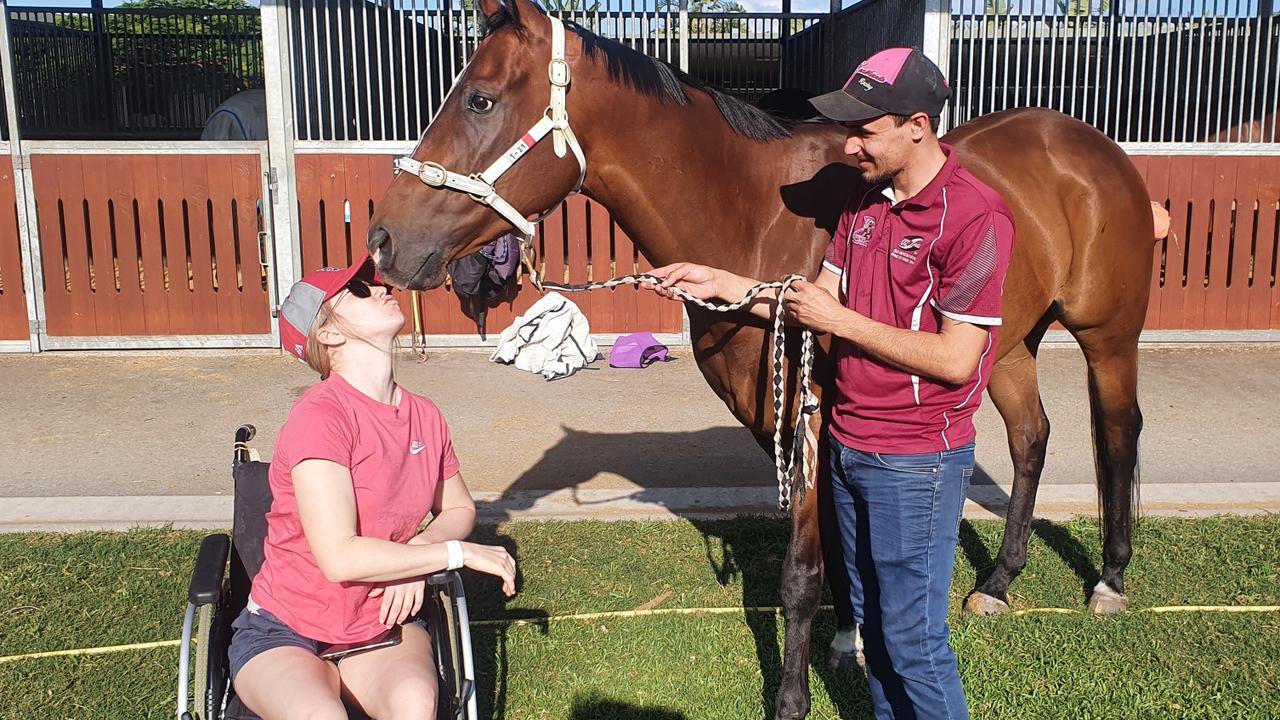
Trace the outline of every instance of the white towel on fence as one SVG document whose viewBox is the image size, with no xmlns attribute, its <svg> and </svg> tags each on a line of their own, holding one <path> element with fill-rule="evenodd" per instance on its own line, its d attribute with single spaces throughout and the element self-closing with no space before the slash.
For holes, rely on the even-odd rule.
<svg viewBox="0 0 1280 720">
<path fill-rule="evenodd" d="M 601 357 L 596 342 L 591 338 L 588 320 L 574 303 L 558 293 L 551 292 L 540 299 L 501 333 L 491 361 L 515 365 L 518 369 L 541 374 L 548 380 L 566 377 Z"/>
</svg>

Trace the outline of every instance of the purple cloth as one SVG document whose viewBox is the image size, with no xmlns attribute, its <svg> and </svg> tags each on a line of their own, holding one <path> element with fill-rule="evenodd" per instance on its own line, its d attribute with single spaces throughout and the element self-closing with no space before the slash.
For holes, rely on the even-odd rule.
<svg viewBox="0 0 1280 720">
<path fill-rule="evenodd" d="M 646 367 L 654 362 L 669 360 L 667 347 L 661 343 L 649 332 L 642 332 L 622 336 L 614 343 L 610 356 L 610 363 L 611 367 L 628 368 L 641 368 Z"/>
<path fill-rule="evenodd" d="M 515 234 L 507 234 L 483 247 L 479 252 L 491 261 L 490 277 L 497 284 L 503 284 L 513 276 L 520 261 L 520 240 Z"/>
</svg>

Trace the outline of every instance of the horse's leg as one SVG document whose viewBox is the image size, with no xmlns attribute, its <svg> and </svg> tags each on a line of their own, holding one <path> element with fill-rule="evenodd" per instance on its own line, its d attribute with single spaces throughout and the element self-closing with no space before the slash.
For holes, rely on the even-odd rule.
<svg viewBox="0 0 1280 720">
<path fill-rule="evenodd" d="M 1099 614 L 1112 614 L 1127 610 L 1128 600 L 1124 593 L 1124 572 L 1132 556 L 1131 537 L 1138 482 L 1138 440 L 1143 423 L 1137 397 L 1137 375 L 1138 355 L 1137 332 L 1118 337 L 1105 326 L 1075 333 L 1087 360 L 1094 441 L 1095 462 L 1102 510 L 1103 534 L 1103 563 L 1101 579 L 1095 587 L 1088 604 L 1090 611 Z"/>
<path fill-rule="evenodd" d="M 1027 548 L 1038 487 L 1044 465 L 1050 425 L 1042 404 L 1039 390 L 1035 352 L 1043 332 L 1042 327 L 1023 343 L 1019 344 L 996 364 L 989 385 L 989 395 L 1004 421 L 1014 470 L 1013 486 L 1007 511 L 1002 544 L 992 573 L 966 600 L 965 607 L 968 611 L 985 614 L 997 614 L 1008 610 L 1007 590 L 1011 582 L 1025 568 Z"/>
<path fill-rule="evenodd" d="M 825 472 L 818 458 L 826 456 L 826 442 L 814 442 L 808 446 L 818 452 L 806 457 L 806 470 L 809 477 L 819 476 L 824 479 L 812 482 L 802 501 L 792 509 L 792 531 L 781 579 L 781 596 L 785 621 L 785 640 L 782 683 L 776 700 L 775 719 L 792 720 L 806 717 L 810 709 L 809 673 L 811 625 L 820 603 L 823 574 L 822 553 L 819 520 L 819 493 L 824 492 Z"/>
<path fill-rule="evenodd" d="M 821 468 L 819 502 L 821 542 L 825 577 L 831 596 L 837 629 L 830 646 L 828 660 L 828 669 L 833 672 L 851 671 L 855 667 L 865 667 L 865 660 L 851 597 L 851 579 L 845 563 L 845 552 L 832 495 L 828 490 L 832 481 L 830 465 L 823 464 Z"/>
</svg>

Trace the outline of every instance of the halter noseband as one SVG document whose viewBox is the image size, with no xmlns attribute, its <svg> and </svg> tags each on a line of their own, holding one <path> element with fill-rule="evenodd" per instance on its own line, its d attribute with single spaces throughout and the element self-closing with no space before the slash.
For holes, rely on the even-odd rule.
<svg viewBox="0 0 1280 720">
<path fill-rule="evenodd" d="M 413 173 L 427 186 L 467 193 L 474 201 L 487 205 L 518 229 L 523 234 L 527 245 L 537 226 L 554 208 L 546 210 L 533 222 L 499 195 L 495 187 L 497 180 L 551 131 L 557 157 L 564 158 L 567 149 L 572 151 L 580 167 L 580 174 L 572 194 L 580 191 L 586 175 L 586 158 L 569 125 L 566 98 L 571 79 L 570 67 L 565 58 L 565 29 L 560 19 L 549 15 L 552 31 L 552 48 L 548 71 L 551 88 L 550 103 L 541 119 L 497 160 L 481 173 L 465 176 L 454 172 L 435 162 L 420 162 L 407 155 L 395 160 L 395 170 Z"/>
</svg>

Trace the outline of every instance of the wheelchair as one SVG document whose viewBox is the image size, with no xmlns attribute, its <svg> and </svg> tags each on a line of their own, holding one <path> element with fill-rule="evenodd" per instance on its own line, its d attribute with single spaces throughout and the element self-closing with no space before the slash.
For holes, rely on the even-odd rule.
<svg viewBox="0 0 1280 720">
<path fill-rule="evenodd" d="M 257 431 L 252 425 L 243 425 L 236 430 L 233 460 L 234 510 L 232 535 L 214 534 L 202 539 L 188 589 L 188 602 L 183 621 L 179 663 L 176 717 L 180 720 L 260 720 L 236 696 L 229 678 L 229 648 L 233 631 L 232 624 L 246 605 L 252 580 L 262 565 L 267 524 L 266 515 L 273 501 L 268 480 L 269 463 L 259 462 L 257 452 L 248 445 Z M 472 650 L 466 597 L 460 575 L 454 570 L 427 576 L 427 590 L 421 613 L 429 626 L 438 673 L 437 720 L 477 720 L 477 711 Z"/>
</svg>

